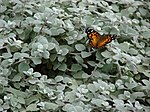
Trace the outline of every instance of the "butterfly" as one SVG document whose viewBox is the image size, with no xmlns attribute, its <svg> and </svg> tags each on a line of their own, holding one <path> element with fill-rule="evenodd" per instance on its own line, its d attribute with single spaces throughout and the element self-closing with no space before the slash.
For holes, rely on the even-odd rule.
<svg viewBox="0 0 150 112">
<path fill-rule="evenodd" d="M 103 35 L 99 34 L 98 32 L 93 29 L 88 27 L 85 31 L 86 34 L 87 32 L 87 36 L 89 41 L 89 45 L 94 48 L 101 48 L 105 47 L 105 45 L 109 43 L 116 38 L 116 35 L 109 35 L 111 34 Z"/>
</svg>

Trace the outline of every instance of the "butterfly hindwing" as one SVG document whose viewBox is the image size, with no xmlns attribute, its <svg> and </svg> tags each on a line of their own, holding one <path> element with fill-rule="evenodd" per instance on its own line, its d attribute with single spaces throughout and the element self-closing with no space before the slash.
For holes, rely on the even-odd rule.
<svg viewBox="0 0 150 112">
<path fill-rule="evenodd" d="M 106 44 L 110 43 L 113 39 L 113 36 L 109 35 L 102 35 L 99 41 L 98 43 L 97 41 L 97 48 L 103 48 Z"/>
<path fill-rule="evenodd" d="M 96 32 L 95 32 L 89 35 L 90 40 L 89 38 L 89 43 L 91 46 L 96 48 L 97 45 L 99 40 L 100 40 L 101 35 Z"/>
</svg>

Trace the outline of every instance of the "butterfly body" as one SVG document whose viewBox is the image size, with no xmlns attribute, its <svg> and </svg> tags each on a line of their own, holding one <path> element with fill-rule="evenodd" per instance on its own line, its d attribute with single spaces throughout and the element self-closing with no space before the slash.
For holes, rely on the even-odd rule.
<svg viewBox="0 0 150 112">
<path fill-rule="evenodd" d="M 96 31 L 90 28 L 87 28 L 85 32 L 87 33 L 87 36 L 89 40 L 89 45 L 94 48 L 102 48 L 107 44 L 111 42 L 111 41 L 115 39 L 116 36 L 114 35 L 108 35 L 110 34 L 106 35 L 102 35 L 100 34 Z"/>
</svg>

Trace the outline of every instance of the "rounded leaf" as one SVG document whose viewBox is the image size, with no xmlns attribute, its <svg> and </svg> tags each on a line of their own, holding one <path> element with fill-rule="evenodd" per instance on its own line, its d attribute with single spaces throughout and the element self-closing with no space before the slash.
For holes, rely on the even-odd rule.
<svg viewBox="0 0 150 112">
<path fill-rule="evenodd" d="M 62 56 L 64 56 L 70 51 L 66 48 L 63 48 L 62 51 L 61 55 L 62 53 Z"/>
<path fill-rule="evenodd" d="M 68 66 L 64 63 L 62 64 L 57 68 L 62 71 L 66 71 L 67 67 Z"/>
<path fill-rule="evenodd" d="M 82 67 L 78 64 L 73 64 L 71 67 L 71 71 L 76 72 L 82 69 Z"/>
<path fill-rule="evenodd" d="M 85 46 L 82 44 L 76 44 L 75 47 L 77 50 L 77 51 L 81 51 L 85 50 Z"/>
<path fill-rule="evenodd" d="M 59 82 L 63 80 L 63 77 L 61 76 L 56 76 L 55 79 L 56 82 Z"/>
<path fill-rule="evenodd" d="M 18 66 L 18 71 L 21 73 L 23 73 L 23 71 L 27 71 L 30 67 L 27 63 L 21 62 Z"/>
<path fill-rule="evenodd" d="M 56 110 L 54 109 L 58 108 L 58 105 L 54 103 L 46 102 L 44 107 L 46 108 L 44 109 L 50 110 L 48 109 L 52 110 Z"/>
<path fill-rule="evenodd" d="M 83 58 L 85 58 L 91 56 L 91 53 L 90 52 L 86 52 L 85 51 L 81 52 L 82 59 Z"/>
</svg>

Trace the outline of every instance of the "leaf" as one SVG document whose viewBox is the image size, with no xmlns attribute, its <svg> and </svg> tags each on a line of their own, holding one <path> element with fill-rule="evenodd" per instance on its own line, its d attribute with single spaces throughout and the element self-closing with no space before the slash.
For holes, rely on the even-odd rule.
<svg viewBox="0 0 150 112">
<path fill-rule="evenodd" d="M 85 46 L 82 44 L 76 44 L 75 47 L 77 50 L 77 51 L 81 51 L 85 50 Z"/>
<path fill-rule="evenodd" d="M 74 101 L 76 98 L 76 93 L 73 91 L 69 92 L 67 92 L 65 96 L 65 100 L 69 101 L 70 102 Z"/>
<path fill-rule="evenodd" d="M 88 84 L 87 87 L 89 90 L 90 91 L 93 93 L 94 93 L 99 89 L 97 88 L 96 88 L 94 84 Z"/>
<path fill-rule="evenodd" d="M 150 85 L 150 81 L 145 79 L 143 79 L 142 82 L 146 85 L 145 89 L 149 89 Z"/>
<path fill-rule="evenodd" d="M 127 42 L 123 42 L 125 43 L 121 43 L 119 46 L 120 50 L 121 48 L 122 50 L 127 52 L 129 49 L 130 44 Z"/>
<path fill-rule="evenodd" d="M 59 85 L 56 87 L 58 91 L 63 91 L 65 89 L 65 85 Z"/>
<path fill-rule="evenodd" d="M 90 77 L 91 76 L 86 73 L 84 73 L 81 75 L 83 76 L 81 77 L 86 79 Z"/>
<path fill-rule="evenodd" d="M 25 104 L 25 99 L 21 97 L 18 97 L 18 102 L 22 104 Z"/>
<path fill-rule="evenodd" d="M 62 64 L 60 63 L 55 63 L 53 67 L 53 70 L 55 70 Z"/>
<path fill-rule="evenodd" d="M 143 17 L 144 16 L 149 12 L 147 10 L 143 8 L 139 8 L 139 11 Z"/>
<path fill-rule="evenodd" d="M 131 82 L 133 83 L 125 83 L 125 84 L 128 89 L 132 89 L 138 86 L 139 85 L 135 82 Z"/>
<path fill-rule="evenodd" d="M 67 48 L 60 49 L 62 50 L 62 54 L 61 52 L 62 56 L 63 56 L 67 55 L 69 51 Z"/>
<path fill-rule="evenodd" d="M 144 72 L 143 72 L 145 76 L 150 77 L 150 71 L 146 71 Z"/>
<path fill-rule="evenodd" d="M 56 82 L 59 82 L 63 80 L 63 77 L 61 76 L 56 76 L 55 79 Z"/>
<path fill-rule="evenodd" d="M 83 60 L 80 56 L 76 55 L 75 58 L 78 63 L 83 64 Z"/>
<path fill-rule="evenodd" d="M 132 93 L 132 95 L 134 97 L 131 97 L 135 99 L 144 97 L 146 95 L 142 92 L 136 92 Z"/>
<path fill-rule="evenodd" d="M 53 27 L 49 29 L 51 30 L 50 31 L 53 36 L 56 36 L 60 34 L 57 32 L 57 28 Z"/>
<path fill-rule="evenodd" d="M 138 101 L 135 101 L 135 107 L 139 110 L 143 108 Z"/>
<path fill-rule="evenodd" d="M 41 64 L 41 58 L 35 57 L 33 57 L 31 58 L 35 65 Z"/>
<path fill-rule="evenodd" d="M 68 19 L 63 22 L 65 22 L 65 26 L 69 31 L 73 31 L 74 29 L 74 25 L 73 25 L 71 20 L 69 19 Z"/>
<path fill-rule="evenodd" d="M 23 71 L 27 71 L 30 67 L 27 63 L 23 62 L 21 62 L 18 66 L 18 71 L 21 73 L 23 73 Z"/>
<path fill-rule="evenodd" d="M 51 33 L 50 29 L 46 28 L 42 30 L 44 31 L 42 32 L 45 32 L 47 34 L 52 35 L 52 31 Z"/>
<path fill-rule="evenodd" d="M 111 58 L 113 56 L 111 52 L 107 51 L 105 51 L 101 53 L 102 56 L 106 58 Z"/>
<path fill-rule="evenodd" d="M 30 10 L 25 9 L 27 10 L 24 11 L 31 15 L 34 13 Z"/>
<path fill-rule="evenodd" d="M 128 9 L 129 13 L 134 13 L 136 10 L 136 8 L 134 7 L 129 7 Z"/>
<path fill-rule="evenodd" d="M 82 58 L 85 58 L 91 56 L 91 53 L 89 52 L 82 51 L 81 54 Z"/>
<path fill-rule="evenodd" d="M 35 72 L 34 71 L 33 76 L 37 78 L 37 77 L 41 77 L 41 74 L 39 72 Z"/>
<path fill-rule="evenodd" d="M 64 83 L 68 83 L 68 84 L 72 82 L 72 80 L 68 77 L 64 77 L 63 81 Z"/>
<path fill-rule="evenodd" d="M 138 70 L 137 68 L 137 70 L 142 73 L 146 70 L 146 67 L 142 65 L 137 65 Z"/>
<path fill-rule="evenodd" d="M 74 78 L 77 79 L 82 79 L 82 74 L 85 72 L 81 71 L 77 71 L 79 72 L 75 72 L 73 75 Z"/>
<path fill-rule="evenodd" d="M 21 53 L 17 52 L 14 54 L 14 58 L 17 59 L 19 59 L 25 57 L 25 58 L 29 58 L 29 54 L 25 53 Z"/>
<path fill-rule="evenodd" d="M 134 49 L 135 48 L 130 48 L 128 51 L 128 53 L 133 54 L 131 55 L 135 55 L 138 54 L 138 50 Z"/>
<path fill-rule="evenodd" d="M 137 68 L 135 65 L 136 64 L 130 63 L 129 62 L 128 67 L 131 71 L 133 71 L 134 74 L 137 74 L 138 73 Z M 131 59 L 131 61 L 132 61 L 132 60 Z"/>
<path fill-rule="evenodd" d="M 10 53 L 3 53 L 2 56 L 4 59 L 11 58 L 12 56 L 12 54 Z"/>
<path fill-rule="evenodd" d="M 5 91 L 9 92 L 19 97 L 26 98 L 27 97 L 27 93 L 25 92 L 23 92 L 19 90 L 15 89 L 11 87 L 7 88 L 5 88 Z"/>
<path fill-rule="evenodd" d="M 55 43 L 49 43 L 48 46 L 48 50 L 51 50 L 55 48 Z"/>
<path fill-rule="evenodd" d="M 57 56 L 57 54 L 51 54 L 50 57 L 50 59 L 52 62 L 56 60 Z"/>
<path fill-rule="evenodd" d="M 97 64 L 93 61 L 87 61 L 87 63 L 91 66 L 95 67 L 96 65 Z"/>
<path fill-rule="evenodd" d="M 125 110 L 124 105 L 124 101 L 119 99 L 113 99 L 114 104 L 118 110 Z"/>
<path fill-rule="evenodd" d="M 138 30 L 137 32 L 135 29 L 134 29 L 130 27 L 129 26 L 127 33 L 132 36 L 139 36 Z"/>
<path fill-rule="evenodd" d="M 104 15 L 113 22 L 116 22 L 117 20 L 117 18 L 116 18 L 114 13 L 110 12 L 105 12 Z M 108 26 L 108 29 L 106 28 L 107 26 L 103 29 L 105 29 L 105 31 L 110 31 L 111 27 L 110 30 Z"/>
<path fill-rule="evenodd" d="M 150 31 L 146 31 L 142 33 L 143 38 L 148 39 L 150 38 Z"/>
<path fill-rule="evenodd" d="M 90 25 L 93 24 L 94 18 L 91 16 L 88 15 L 84 16 L 81 22 L 84 24 Z"/>
<path fill-rule="evenodd" d="M 61 34 L 65 32 L 65 30 L 61 28 L 57 30 L 58 34 Z"/>
<path fill-rule="evenodd" d="M 76 72 L 82 69 L 82 67 L 78 64 L 72 64 L 71 69 L 71 71 Z"/>
<path fill-rule="evenodd" d="M 45 103 L 44 108 L 47 110 L 51 109 L 49 110 L 54 110 L 58 108 L 58 105 L 54 103 L 46 102 Z"/>
<path fill-rule="evenodd" d="M 68 103 L 69 104 L 64 105 L 63 108 L 64 111 L 71 112 L 73 110 L 74 106 L 73 105 Z"/>
<path fill-rule="evenodd" d="M 39 43 L 43 46 L 49 43 L 48 42 L 48 41 L 46 37 L 42 36 L 37 36 L 38 40 Z"/>
<path fill-rule="evenodd" d="M 31 105 L 27 106 L 26 111 L 38 111 L 40 109 L 38 109 L 36 104 L 29 104 Z"/>
<path fill-rule="evenodd" d="M 14 60 L 10 59 L 6 59 L 8 60 L 3 60 L 1 63 L 2 68 L 3 67 L 7 67 L 6 68 L 13 63 Z"/>
<path fill-rule="evenodd" d="M 99 107 L 102 107 L 102 104 L 103 100 L 93 98 L 91 102 L 93 104 Z"/>
<path fill-rule="evenodd" d="M 34 78 L 32 79 L 31 79 L 28 81 L 29 83 L 34 85 L 35 84 L 40 80 Z"/>
<path fill-rule="evenodd" d="M 33 30 L 35 31 L 33 32 L 40 32 L 41 28 L 42 27 L 36 26 L 35 26 Z"/>
<path fill-rule="evenodd" d="M 3 110 L 2 106 L 1 108 L 0 106 L 0 111 L 2 112 Z"/>
<path fill-rule="evenodd" d="M 0 9 L 0 13 L 2 13 L 6 10 L 7 10 L 6 6 L 1 5 Z"/>
<path fill-rule="evenodd" d="M 67 67 L 68 66 L 64 63 L 62 64 L 57 68 L 62 71 L 66 71 Z"/>
<path fill-rule="evenodd" d="M 74 111 L 81 112 L 83 111 L 83 107 L 79 105 L 77 106 L 75 106 Z"/>
<path fill-rule="evenodd" d="M 26 101 L 26 105 L 28 105 L 34 102 L 37 102 L 41 97 L 41 95 L 40 94 L 36 94 L 34 95 L 28 96 L 25 101 Z"/>
<path fill-rule="evenodd" d="M 50 53 L 48 51 L 44 51 L 43 56 L 45 59 L 49 59 Z"/>
<path fill-rule="evenodd" d="M 119 6 L 115 4 L 110 5 L 112 6 L 112 10 L 116 12 L 119 12 Z"/>
<path fill-rule="evenodd" d="M 15 81 L 16 82 L 21 80 L 22 78 L 21 74 L 18 74 L 14 76 L 12 80 L 13 81 Z"/>
<path fill-rule="evenodd" d="M 69 112 L 84 112 L 83 109 L 83 107 L 81 106 L 77 106 L 79 105 L 75 106 L 70 104 L 66 104 L 63 108 L 64 111 Z"/>
</svg>

